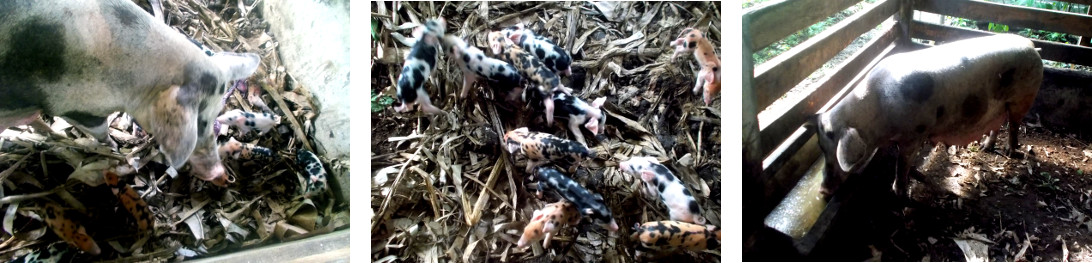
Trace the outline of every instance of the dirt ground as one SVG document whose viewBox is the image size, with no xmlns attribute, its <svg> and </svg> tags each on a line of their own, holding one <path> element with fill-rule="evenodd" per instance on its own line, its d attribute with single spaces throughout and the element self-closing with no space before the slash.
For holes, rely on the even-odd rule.
<svg viewBox="0 0 1092 263">
<path fill-rule="evenodd" d="M 373 49 L 385 55 L 372 54 L 372 81 L 373 105 L 396 94 L 391 84 L 397 80 L 407 46 L 394 36 L 410 36 L 408 28 L 396 29 L 405 22 L 439 15 L 447 19 L 448 33 L 463 37 L 470 44 L 486 51 L 485 33 L 523 21 L 537 34 L 546 36 L 573 54 L 573 75 L 561 78 L 564 85 L 574 89 L 573 94 L 587 101 L 606 96 L 607 126 L 597 137 L 585 131 L 589 146 L 601 157 L 584 163 L 571 177 L 592 191 L 602 195 L 621 229 L 614 233 L 584 221 L 577 226 L 564 229 L 545 250 L 539 242 L 525 249 L 514 246 L 533 211 L 558 200 L 547 193 L 543 200 L 534 197 L 534 182 L 524 171 L 524 159 L 515 159 L 499 146 L 500 137 L 509 130 L 524 126 L 572 140 L 568 128 L 546 125 L 541 113 L 503 101 L 485 85 L 477 85 L 466 100 L 455 97 L 462 85 L 462 73 L 443 58 L 428 85 L 433 103 L 448 113 L 429 117 L 417 112 L 397 113 L 389 105 L 372 112 L 372 153 L 372 260 L 377 262 L 446 260 L 472 262 L 519 261 L 542 262 L 633 262 L 635 243 L 628 238 L 633 224 L 668 219 L 665 206 L 638 193 L 640 179 L 621 173 L 616 164 L 633 156 L 660 156 L 672 159 L 667 165 L 694 193 L 711 224 L 720 226 L 721 161 L 720 98 L 707 107 L 702 105 L 700 96 L 690 93 L 696 70 L 689 55 L 672 63 L 669 43 L 685 27 L 697 27 L 720 46 L 719 3 L 619 2 L 515 2 L 401 3 L 400 7 L 372 2 L 378 33 L 373 35 Z M 720 249 L 680 254 L 660 260 L 718 262 Z"/>
<path fill-rule="evenodd" d="M 990 261 L 1092 261 L 1092 219 L 1092 182 L 1087 175 L 1092 169 L 1092 145 L 1082 136 L 1056 132 L 1040 127 L 1029 128 L 1019 136 L 1020 152 L 1010 159 L 996 151 L 982 152 L 977 143 L 964 147 L 922 149 L 923 165 L 917 169 L 923 173 L 923 181 L 911 180 L 912 200 L 905 209 L 894 197 L 890 187 L 894 172 L 893 152 L 880 152 L 869 169 L 874 178 L 868 187 L 862 188 L 839 213 L 837 221 L 827 233 L 828 239 L 822 242 L 807 259 L 818 260 L 949 261 L 966 261 L 969 254 Z M 1006 149 L 1007 131 L 999 136 L 999 148 Z M 978 247 L 977 252 L 966 253 L 957 242 L 965 242 L 967 248 Z"/>
</svg>

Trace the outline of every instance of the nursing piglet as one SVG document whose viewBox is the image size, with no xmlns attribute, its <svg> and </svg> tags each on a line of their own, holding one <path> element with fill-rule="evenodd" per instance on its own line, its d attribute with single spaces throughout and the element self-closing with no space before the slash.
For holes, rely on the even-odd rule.
<svg viewBox="0 0 1092 263">
<path fill-rule="evenodd" d="M 418 41 L 413 45 L 406 59 L 397 83 L 397 96 L 402 104 L 394 108 L 398 112 L 410 111 L 412 104 L 420 104 L 422 109 L 429 114 L 437 114 L 443 111 L 432 105 L 425 84 L 431 73 L 436 68 L 437 56 L 441 48 L 439 39 L 445 34 L 445 21 L 441 18 L 433 18 L 427 20 L 419 31 Z"/>
<path fill-rule="evenodd" d="M 107 116 L 119 111 L 128 113 L 154 136 L 170 165 L 177 169 L 190 162 L 193 176 L 224 186 L 228 181 L 216 149 L 215 136 L 212 131 L 216 115 L 224 106 L 220 99 L 232 81 L 248 78 L 258 68 L 258 55 L 222 52 L 209 56 L 183 35 L 154 18 L 131 1 L 123 0 L 87 0 L 83 1 L 11 1 L 3 3 L 0 18 L 0 95 L 0 129 L 30 123 L 43 114 L 60 116 L 96 137 L 101 142 L 108 140 Z"/>
<path fill-rule="evenodd" d="M 908 174 L 911 168 L 909 160 L 925 140 L 952 145 L 963 145 L 980 138 L 984 133 L 991 132 L 991 142 L 1003 122 L 1009 122 L 1009 154 L 1017 148 L 1017 127 L 1035 99 L 1043 78 L 1043 63 L 1032 42 L 1020 36 L 1006 34 L 957 41 L 921 50 L 892 55 L 878 63 L 865 80 L 829 110 L 812 117 L 808 124 L 816 129 L 820 147 L 825 154 L 826 168 L 822 191 L 829 196 L 851 174 L 859 173 L 868 163 L 879 147 L 898 146 L 900 154 L 895 190 L 900 197 L 907 197 Z"/>
</svg>

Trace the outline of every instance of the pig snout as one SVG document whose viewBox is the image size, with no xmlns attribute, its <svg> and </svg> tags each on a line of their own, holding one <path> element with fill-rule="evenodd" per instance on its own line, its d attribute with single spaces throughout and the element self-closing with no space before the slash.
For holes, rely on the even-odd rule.
<svg viewBox="0 0 1092 263">
<path fill-rule="evenodd" d="M 209 154 L 205 151 L 195 151 L 193 156 L 190 157 L 189 163 L 191 166 L 191 174 L 199 179 L 210 182 L 221 187 L 233 182 L 227 174 L 220 160 L 218 154 Z"/>
</svg>

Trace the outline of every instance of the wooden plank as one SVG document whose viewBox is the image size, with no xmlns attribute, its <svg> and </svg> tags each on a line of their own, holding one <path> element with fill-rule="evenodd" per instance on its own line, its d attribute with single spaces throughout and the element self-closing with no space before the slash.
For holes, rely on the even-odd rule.
<svg viewBox="0 0 1092 263">
<path fill-rule="evenodd" d="M 752 33 L 752 38 L 748 41 L 742 42 L 753 50 L 760 50 L 771 44 L 807 27 L 825 19 L 861 1 L 859 0 L 798 0 L 794 1 L 780 1 L 757 9 L 747 10 L 742 19 L 750 23 L 742 29 Z"/>
<path fill-rule="evenodd" d="M 792 130 L 792 134 L 775 148 L 763 161 L 763 176 L 771 176 L 777 173 L 793 156 L 814 134 L 814 131 L 804 129 L 798 123 Z M 817 110 L 821 112 L 830 108 L 853 89 L 858 83 L 864 79 L 870 69 L 895 50 L 898 44 L 894 43 L 890 43 L 879 55 L 872 57 L 869 63 L 850 81 L 842 88 L 837 88 L 837 94 L 833 96 L 829 101 L 821 102 L 815 103 L 823 106 Z M 776 179 L 779 180 L 796 180 L 796 178 L 790 178 L 788 179 Z"/>
<path fill-rule="evenodd" d="M 898 9 L 899 0 L 885 0 L 876 4 L 872 5 L 837 24 L 827 30 L 767 62 L 757 66 L 755 72 L 755 87 L 758 109 L 764 109 L 771 104 L 842 50 L 855 39 L 893 15 Z"/>
<path fill-rule="evenodd" d="M 754 182 L 764 185 L 764 183 L 759 176 L 761 173 L 762 152 L 761 141 L 759 135 L 759 123 L 757 118 L 758 110 L 756 103 L 753 82 L 753 60 L 751 59 L 753 52 L 746 44 L 742 45 L 742 84 L 741 88 L 742 96 L 742 109 L 743 165 L 743 175 Z M 749 32 L 743 32 L 742 37 L 745 43 L 750 37 Z M 748 23 L 745 19 L 742 26 L 746 28 Z"/>
<path fill-rule="evenodd" d="M 1078 4 L 1088 5 L 1092 5 L 1092 0 L 1059 0 L 1062 2 L 1066 2 Z"/>
<path fill-rule="evenodd" d="M 1092 36 L 1092 16 L 1026 7 L 993 3 L 975 0 L 922 0 L 915 2 L 914 9 L 929 12 L 1008 25 L 1029 28 L 1087 36 Z"/>
<path fill-rule="evenodd" d="M 806 117 L 817 112 L 817 110 L 828 102 L 833 95 L 837 93 L 859 73 L 866 69 L 865 66 L 893 42 L 897 34 L 897 29 L 893 26 L 888 26 L 882 35 L 876 37 L 867 43 L 859 50 L 834 69 L 834 73 L 827 76 L 819 82 L 819 86 L 807 96 L 802 96 L 787 109 L 780 113 L 770 114 L 772 121 L 766 120 L 759 120 L 764 125 L 760 127 L 762 145 L 773 146 L 778 145 L 805 121 Z M 763 154 L 769 153 L 772 147 L 763 148 Z"/>
<path fill-rule="evenodd" d="M 1032 39 L 1036 47 L 1041 48 L 1040 54 L 1043 59 L 1060 62 L 1078 64 L 1092 66 L 1092 48 L 1041 40 Z M 992 35 L 993 33 L 984 31 L 939 25 L 915 21 L 911 31 L 911 36 L 914 38 L 934 40 L 940 43 L 948 42 L 968 38 Z"/>
</svg>

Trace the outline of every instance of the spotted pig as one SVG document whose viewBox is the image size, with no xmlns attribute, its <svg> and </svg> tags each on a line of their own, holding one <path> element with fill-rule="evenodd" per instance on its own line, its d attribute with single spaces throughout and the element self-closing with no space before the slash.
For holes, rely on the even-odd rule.
<svg viewBox="0 0 1092 263">
<path fill-rule="evenodd" d="M 276 156 L 271 149 L 259 146 L 249 143 L 238 142 L 233 136 L 229 140 L 220 145 L 218 150 L 220 155 L 225 157 L 229 157 L 233 159 L 254 160 L 254 161 L 271 162 L 276 160 Z"/>
<path fill-rule="evenodd" d="M 868 74 L 865 80 L 829 110 L 811 117 L 808 126 L 816 129 L 820 147 L 825 154 L 826 168 L 822 190 L 828 197 L 850 173 L 858 173 L 865 167 L 879 147 L 897 146 L 900 153 L 895 191 L 900 196 L 906 198 L 911 155 L 917 151 L 923 141 L 953 145 L 963 145 L 980 138 L 989 131 L 991 139 L 983 147 L 990 150 L 997 129 L 1007 120 L 1009 124 L 1009 154 L 1017 148 L 1017 127 L 1034 101 L 1043 78 L 1043 63 L 1031 40 L 1015 35 L 1004 34 L 957 41 L 921 50 L 892 55 L 879 62 Z"/>
<path fill-rule="evenodd" d="M 474 83 L 481 79 L 489 81 L 492 88 L 500 90 L 513 90 L 521 85 L 522 78 L 517 70 L 511 65 L 503 61 L 486 56 L 484 52 L 476 47 L 469 45 L 461 39 L 453 35 L 447 35 L 443 37 L 443 44 L 448 47 L 448 53 L 453 58 L 463 71 L 464 78 L 462 90 L 460 94 L 460 98 L 465 98 Z"/>
<path fill-rule="evenodd" d="M 543 102 L 545 109 L 546 118 L 549 125 L 553 125 L 554 107 L 554 101 L 550 95 L 553 90 L 561 90 L 571 94 L 570 90 L 561 85 L 560 78 L 554 73 L 549 70 L 535 57 L 514 44 L 511 39 L 505 38 L 501 32 L 495 31 L 488 34 L 489 42 L 491 46 L 499 46 L 501 51 L 503 51 L 501 58 L 506 62 L 512 64 L 518 71 L 535 84 L 535 89 L 525 90 L 524 97 L 526 101 L 526 92 L 536 92 L 539 97 L 543 98 Z"/>
<path fill-rule="evenodd" d="M 660 256 L 688 251 L 697 251 L 720 248 L 721 231 L 718 226 L 693 224 L 685 222 L 671 221 L 648 222 L 640 225 L 635 225 L 635 230 L 630 238 L 639 243 L 636 249 L 636 257 L 641 257 L 649 254 Z"/>
<path fill-rule="evenodd" d="M 252 112 L 246 112 L 240 109 L 237 109 L 226 112 L 215 119 L 220 124 L 236 128 L 240 133 L 240 135 L 246 135 L 252 130 L 257 130 L 260 136 L 264 134 L 280 123 L 280 117 L 273 114 L 264 112 L 260 113 Z"/>
<path fill-rule="evenodd" d="M 556 117 L 565 120 L 577 141 L 584 145 L 588 145 L 580 129 L 581 124 L 594 135 L 598 135 L 602 128 L 605 128 L 606 118 L 606 114 L 600 109 L 607 97 L 601 97 L 594 100 L 590 104 L 579 98 L 561 91 L 553 91 L 553 99 L 556 103 Z"/>
<path fill-rule="evenodd" d="M 87 233 L 85 228 L 80 224 L 72 220 L 71 211 L 67 211 L 57 203 L 47 202 L 44 208 L 44 220 L 50 229 L 60 238 L 70 245 L 93 255 L 97 255 L 101 253 L 101 249 L 97 244 Z"/>
<path fill-rule="evenodd" d="M 508 151 L 517 156 L 526 156 L 528 160 L 526 170 L 529 174 L 536 167 L 551 161 L 555 161 L 570 158 L 574 160 L 573 166 L 569 171 L 573 171 L 578 164 L 583 160 L 595 157 L 595 153 L 583 145 L 573 141 L 560 138 L 547 133 L 531 132 L 527 127 L 523 127 L 507 132 L 504 137 L 504 141 Z"/>
<path fill-rule="evenodd" d="M 412 47 L 406 59 L 397 83 L 397 97 L 402 104 L 393 108 L 400 113 L 410 110 L 413 104 L 420 104 L 422 109 L 429 114 L 437 114 L 443 111 L 432 105 L 425 84 L 436 66 L 437 56 L 441 48 L 439 39 L 445 34 L 445 22 L 443 18 L 430 18 L 423 25 L 414 35 L 420 35 L 419 39 Z"/>
<path fill-rule="evenodd" d="M 119 201 L 128 213 L 132 215 L 141 234 L 146 234 L 151 231 L 154 226 L 153 215 L 148 205 L 133 188 L 125 184 L 120 183 L 119 175 L 110 170 L 104 171 L 104 177 L 106 184 L 110 187 L 112 192 L 118 197 Z"/>
<path fill-rule="evenodd" d="M 211 132 L 216 115 L 223 107 L 220 98 L 232 81 L 245 79 L 255 71 L 259 63 L 258 55 L 222 52 L 209 56 L 182 35 L 144 11 L 130 0 L 89 0 L 85 1 L 5 1 L 0 6 L 0 68 L 0 110 L 0 129 L 27 124 L 45 114 L 61 117 L 103 142 L 108 140 L 107 116 L 115 112 L 127 112 L 154 136 L 170 165 L 179 170 L 188 160 L 193 176 L 225 186 L 224 169 L 216 152 L 215 135 Z"/>
<path fill-rule="evenodd" d="M 668 207 L 671 220 L 675 220 L 700 224 L 704 224 L 706 220 L 702 215 L 700 206 L 691 193 L 685 186 L 680 178 L 676 177 L 667 167 L 659 163 L 655 157 L 633 157 L 628 160 L 619 163 L 620 169 L 626 173 L 640 176 L 645 186 L 642 191 L 649 197 L 659 196 L 662 202 Z"/>
<path fill-rule="evenodd" d="M 308 197 L 313 197 L 325 191 L 327 187 L 327 179 L 326 172 L 322 164 L 317 155 L 305 149 L 300 149 L 297 154 L 297 164 L 305 169 L 306 175 L 304 195 Z"/>
<path fill-rule="evenodd" d="M 700 31 L 692 28 L 686 28 L 681 32 L 680 37 L 672 42 L 671 45 L 677 47 L 670 60 L 675 60 L 680 53 L 692 52 L 695 59 L 701 68 L 696 78 L 694 87 L 692 91 L 694 94 L 698 94 L 699 89 L 703 89 L 703 100 L 706 105 L 709 105 L 715 95 L 719 94 L 720 88 L 720 76 L 719 69 L 721 64 L 714 47 L 710 41 L 704 37 Z"/>
<path fill-rule="evenodd" d="M 565 199 L 574 204 L 579 212 L 601 226 L 613 232 L 618 230 L 618 226 L 612 216 L 610 209 L 606 205 L 602 196 L 591 192 L 576 182 L 553 167 L 545 166 L 537 168 L 536 173 L 539 181 L 538 188 L 540 195 L 544 187 L 548 186 L 553 189 Z"/>
<path fill-rule="evenodd" d="M 549 247 L 549 242 L 554 235 L 562 228 L 568 225 L 576 225 L 582 217 L 573 204 L 565 200 L 562 200 L 555 203 L 548 204 L 540 210 L 535 210 L 531 219 L 525 228 L 523 233 L 520 239 L 517 243 L 517 247 L 522 248 L 534 242 L 543 240 L 543 247 Z"/>
<path fill-rule="evenodd" d="M 550 40 L 542 36 L 538 36 L 528 29 L 521 23 L 504 29 L 500 32 L 506 37 L 512 40 L 517 45 L 523 49 L 530 52 L 544 64 L 550 70 L 559 75 L 571 75 L 571 69 L 572 59 L 568 52 L 563 49 Z M 494 54 L 499 54 L 500 46 L 493 48 Z"/>
</svg>

